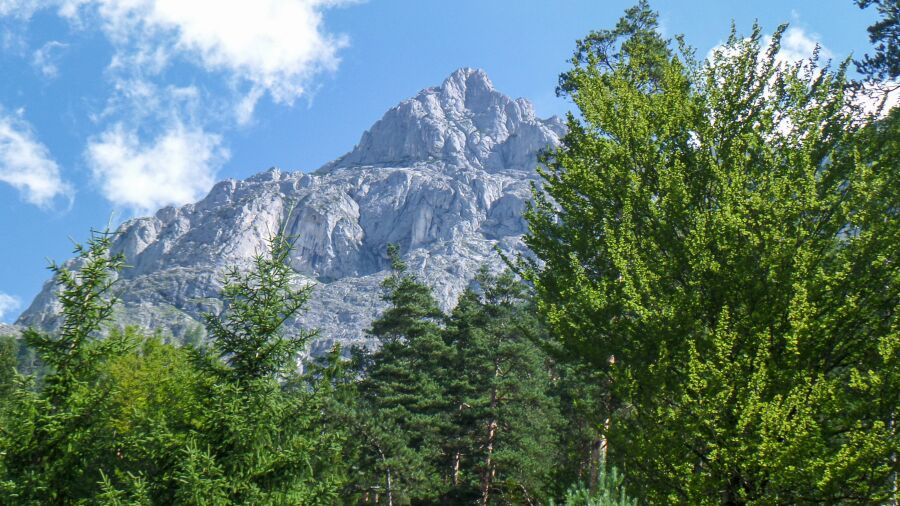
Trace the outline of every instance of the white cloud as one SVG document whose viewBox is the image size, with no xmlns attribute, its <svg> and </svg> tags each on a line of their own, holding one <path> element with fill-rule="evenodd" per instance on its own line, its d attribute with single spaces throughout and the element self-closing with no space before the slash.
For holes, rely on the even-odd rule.
<svg viewBox="0 0 900 506">
<path fill-rule="evenodd" d="M 104 196 L 116 205 L 140 212 L 151 212 L 161 206 L 195 201 L 212 185 L 217 170 L 228 157 L 221 136 L 210 131 L 227 131 L 231 124 L 250 125 L 258 102 L 268 95 L 274 102 L 289 105 L 307 93 L 318 75 L 337 69 L 340 49 L 347 45 L 347 38 L 327 31 L 322 17 L 327 10 L 356 0 L 25 0 L 0 0 L 0 19 L 25 28 L 36 11 L 53 10 L 77 30 L 102 32 L 112 45 L 112 57 L 104 75 L 111 88 L 103 106 L 88 116 L 103 131 L 88 140 L 84 153 L 88 165 Z M 59 179 L 59 169 L 31 133 L 6 122 L 0 155 L 17 163 L 0 160 L 0 179 L 18 187 L 29 201 L 42 204 L 71 189 Z M 49 78 L 59 72 L 53 60 L 67 41 L 53 41 L 35 50 L 22 50 L 36 69 Z M 200 70 L 213 80 L 196 79 L 181 69 L 184 64 Z M 179 84 L 170 80 L 174 75 L 191 76 Z M 178 72 L 167 72 L 178 65 Z"/>
<path fill-rule="evenodd" d="M 19 310 L 21 306 L 21 302 L 19 298 L 0 292 L 0 322 L 6 321 L 8 317 L 13 316 L 13 314 Z"/>
<path fill-rule="evenodd" d="M 50 41 L 34 52 L 32 56 L 32 63 L 33 67 L 46 77 L 51 78 L 57 77 L 58 73 L 57 60 L 59 56 L 59 52 L 68 47 L 68 45 L 57 41 Z"/>
<path fill-rule="evenodd" d="M 900 82 L 892 80 L 881 82 L 867 82 L 859 89 L 852 91 L 850 98 L 852 104 L 858 108 L 857 113 L 862 117 L 863 121 L 868 121 L 873 118 L 881 118 L 886 117 L 891 110 L 900 106 Z"/>
<path fill-rule="evenodd" d="M 834 58 L 834 54 L 818 40 L 818 35 L 807 33 L 803 28 L 790 27 L 782 34 L 780 47 L 775 59 L 777 63 L 791 65 L 809 60 L 813 55 L 818 44 L 820 63 Z M 707 59 L 711 60 L 716 53 L 721 53 L 725 56 L 733 56 L 737 54 L 737 49 L 728 48 L 722 43 L 708 50 Z M 773 43 L 772 35 L 765 35 L 760 42 L 763 51 L 760 56 L 761 60 L 765 55 L 765 50 Z"/>
<path fill-rule="evenodd" d="M 91 141 L 86 150 L 87 161 L 105 197 L 115 204 L 145 214 L 167 205 L 178 205 L 196 201 L 214 184 L 217 168 L 228 158 L 228 151 L 221 146 L 221 137 L 196 127 L 189 127 L 176 120 L 165 133 L 157 137 L 148 145 L 142 145 L 138 133 L 119 124 Z"/>
<path fill-rule="evenodd" d="M 248 125 L 252 121 L 253 115 L 256 105 L 263 94 L 263 90 L 257 87 L 253 87 L 247 95 L 240 100 L 235 108 L 235 116 L 238 124 L 242 126 Z"/>
<path fill-rule="evenodd" d="M 790 27 L 782 35 L 780 49 L 776 56 L 776 61 L 784 64 L 791 65 L 799 61 L 807 60 L 812 57 L 817 46 L 819 47 L 819 57 L 822 61 L 833 59 L 834 54 L 821 43 L 817 34 L 809 34 L 804 29 L 795 27 Z M 763 45 L 766 47 L 770 45 L 772 41 L 771 36 L 766 36 L 763 41 Z"/>
<path fill-rule="evenodd" d="M 263 91 L 267 92 L 276 102 L 289 104 L 304 94 L 312 78 L 319 73 L 336 69 L 339 62 L 338 51 L 348 44 L 346 37 L 328 33 L 323 27 L 323 11 L 347 2 L 338 0 L 258 0 L 253 2 L 207 0 L 65 0 L 59 12 L 80 23 L 85 16 L 98 16 L 107 34 L 117 47 L 117 55 L 111 66 L 142 67 L 145 71 L 160 70 L 166 66 L 172 56 L 182 56 L 209 72 L 222 72 L 251 90 L 235 109 L 238 119 L 248 121 L 247 108 L 255 103 Z M 151 62 L 149 69 L 137 62 Z"/>
<path fill-rule="evenodd" d="M 9 16 L 21 19 L 29 19 L 33 14 L 41 5 L 39 0 L 0 0 L 0 16 Z"/>
<path fill-rule="evenodd" d="M 44 207 L 49 206 L 55 198 L 61 196 L 68 197 L 71 203 L 73 192 L 69 184 L 62 180 L 58 165 L 52 158 L 47 148 L 37 140 L 30 125 L 18 116 L 4 115 L 0 110 L 0 181 L 11 185 L 19 191 L 27 202 Z"/>
</svg>

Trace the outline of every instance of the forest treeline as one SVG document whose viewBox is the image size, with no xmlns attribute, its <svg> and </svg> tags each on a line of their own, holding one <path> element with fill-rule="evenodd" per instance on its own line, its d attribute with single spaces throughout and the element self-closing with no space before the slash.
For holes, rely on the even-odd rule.
<svg viewBox="0 0 900 506">
<path fill-rule="evenodd" d="M 101 231 L 76 248 L 77 263 L 51 266 L 59 289 L 62 324 L 56 333 L 27 330 L 21 338 L 0 338 L 0 503 L 17 505 L 438 504 L 694 505 L 897 504 L 900 487 L 900 320 L 900 108 L 890 108 L 886 92 L 899 89 L 897 35 L 900 4 L 895 0 L 858 0 L 860 7 L 874 6 L 882 19 L 869 30 L 875 51 L 856 64 L 868 81 L 847 78 L 853 62 L 781 62 L 777 55 L 784 26 L 765 39 L 759 26 L 746 38 L 733 31 L 725 44 L 701 60 L 681 38 L 664 39 L 647 1 L 629 9 L 614 28 L 590 33 L 577 43 L 570 69 L 560 76 L 558 92 L 575 104 L 562 145 L 543 154 L 525 239 L 532 255 L 511 260 L 502 274 L 483 268 L 449 313 L 442 312 L 429 287 L 408 270 L 397 244 L 387 249 L 392 269 L 382 286 L 387 307 L 369 329 L 378 347 L 333 350 L 325 356 L 297 363 L 315 331 L 283 332 L 283 324 L 303 309 L 314 286 L 296 286 L 290 263 L 293 238 L 277 233 L 248 269 L 225 272 L 221 314 L 205 315 L 205 340 L 175 346 L 161 333 L 138 328 L 111 329 L 116 275 L 128 260 L 110 252 L 113 235 Z"/>
</svg>

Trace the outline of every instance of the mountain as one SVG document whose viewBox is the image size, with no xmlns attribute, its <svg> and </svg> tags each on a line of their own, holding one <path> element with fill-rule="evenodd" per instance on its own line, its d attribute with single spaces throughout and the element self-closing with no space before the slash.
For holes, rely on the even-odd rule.
<svg viewBox="0 0 900 506">
<path fill-rule="evenodd" d="M 15 336 L 19 336 L 22 329 L 16 326 L 0 323 L 0 336 L 9 336 L 7 335 Z"/>
<path fill-rule="evenodd" d="M 216 294 L 220 292 L 223 267 L 247 264 L 252 255 L 265 249 L 266 239 L 283 223 L 298 239 L 291 259 L 300 281 L 317 283 L 308 310 L 288 327 L 320 328 L 320 339 L 313 344 L 315 354 L 337 342 L 366 343 L 365 331 L 383 306 L 379 284 L 388 273 L 387 244 L 398 243 L 409 267 L 435 288 L 437 299 L 449 309 L 483 263 L 500 269 L 498 250 L 513 254 L 524 250 L 522 213 L 530 196 L 538 151 L 557 144 L 565 126 L 558 118 L 538 119 L 527 99 L 511 99 L 496 91 L 484 71 L 466 68 L 455 71 L 438 87 L 428 88 L 391 109 L 364 134 L 355 149 L 312 173 L 284 172 L 274 168 L 242 181 L 228 180 L 216 184 L 205 198 L 194 204 L 160 209 L 154 216 L 129 220 L 118 229 L 113 251 L 125 253 L 129 267 L 122 272 L 117 287 L 122 302 L 115 317 L 117 323 L 167 329 L 180 338 L 201 336 L 201 313 L 222 310 Z M 59 325 L 53 284 L 49 282 L 16 323 L 51 330 Z"/>
</svg>

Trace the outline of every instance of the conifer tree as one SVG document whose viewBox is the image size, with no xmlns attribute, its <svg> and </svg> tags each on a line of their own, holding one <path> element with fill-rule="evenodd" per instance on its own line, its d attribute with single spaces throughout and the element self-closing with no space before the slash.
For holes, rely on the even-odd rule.
<svg viewBox="0 0 900 506">
<path fill-rule="evenodd" d="M 291 240 L 281 231 L 270 240 L 269 249 L 256 255 L 251 268 L 246 273 L 233 269 L 226 273 L 222 295 L 225 305 L 222 315 L 206 315 L 207 328 L 214 350 L 222 362 L 210 355 L 199 357 L 204 369 L 218 380 L 202 384 L 200 398 L 205 400 L 201 420 L 203 430 L 194 432 L 182 448 L 180 466 L 173 472 L 174 480 L 183 485 L 176 492 L 176 501 L 192 504 L 220 501 L 224 504 L 303 504 L 328 503 L 335 500 L 345 478 L 339 461 L 343 442 L 343 433 L 321 430 L 322 405 L 319 398 L 297 385 L 303 384 L 297 376 L 297 361 L 312 332 L 284 335 L 282 325 L 301 310 L 309 297 L 310 286 L 296 286 L 290 263 Z"/>
<path fill-rule="evenodd" d="M 283 324 L 297 314 L 308 302 L 313 285 L 294 287 L 294 272 L 290 265 L 290 255 L 293 244 L 290 238 L 282 231 L 270 239 L 267 250 L 254 256 L 252 268 L 245 273 L 235 266 L 226 271 L 221 296 L 226 307 L 222 315 L 208 314 L 204 315 L 209 336 L 218 354 L 228 365 L 236 380 L 247 382 L 289 372 L 295 367 L 298 357 L 316 332 L 302 330 L 296 335 L 284 335 Z"/>
<path fill-rule="evenodd" d="M 456 351 L 453 396 L 457 407 L 453 414 L 459 444 L 454 453 L 453 469 L 458 501 L 464 500 L 467 495 L 483 504 L 536 504 L 544 501 L 552 490 L 552 472 L 560 456 L 556 432 L 561 420 L 553 390 L 550 359 L 539 345 L 541 326 L 529 301 L 524 286 L 508 272 L 496 277 L 483 268 L 476 279 L 478 284 L 464 293 L 449 319 L 445 339 Z"/>
<path fill-rule="evenodd" d="M 882 80 L 887 80 L 890 87 L 896 89 L 900 84 L 895 81 L 900 75 L 900 0 L 854 0 L 862 10 L 874 6 L 880 17 L 876 23 L 868 27 L 869 41 L 876 46 L 873 55 L 866 54 L 862 60 L 856 62 L 857 69 L 871 79 Z"/>
<path fill-rule="evenodd" d="M 99 339 L 98 333 L 111 314 L 116 301 L 111 292 L 117 274 L 124 264 L 123 256 L 109 254 L 113 236 L 108 232 L 94 232 L 85 244 L 75 244 L 77 270 L 51 263 L 59 289 L 62 322 L 59 331 L 51 335 L 28 329 L 23 338 L 49 368 L 40 389 L 34 387 L 34 377 L 17 376 L 0 417 L 0 455 L 4 475 L 0 480 L 0 501 L 5 504 L 66 504 L 91 497 L 100 478 L 99 470 L 108 436 L 99 421 L 106 408 L 106 392 L 98 386 L 98 371 L 102 362 L 123 352 L 125 347 L 120 339 Z"/>
<path fill-rule="evenodd" d="M 17 365 L 17 359 L 19 347 L 17 340 L 14 336 L 4 335 L 0 335 L 0 404 L 5 400 L 13 388 Z"/>
<path fill-rule="evenodd" d="M 444 317 L 430 289 L 409 272 L 396 245 L 390 245 L 388 250 L 393 272 L 383 283 L 384 298 L 390 305 L 372 325 L 371 334 L 379 340 L 380 348 L 373 353 L 364 355 L 360 364 L 364 377 L 358 387 L 364 407 L 360 414 L 365 418 L 357 425 L 367 443 L 369 464 L 376 472 L 377 487 L 387 498 L 387 503 L 399 504 L 411 500 L 431 500 L 438 496 L 447 485 L 445 466 L 447 459 L 441 444 L 442 434 L 447 431 L 450 405 L 446 390 L 450 349 L 442 340 L 440 324 Z"/>
</svg>

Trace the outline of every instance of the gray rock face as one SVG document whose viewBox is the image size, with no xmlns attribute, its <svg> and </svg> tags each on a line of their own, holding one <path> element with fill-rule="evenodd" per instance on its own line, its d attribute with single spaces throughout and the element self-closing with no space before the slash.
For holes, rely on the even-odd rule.
<svg viewBox="0 0 900 506">
<path fill-rule="evenodd" d="M 19 337 L 22 329 L 14 325 L 7 325 L 9 324 L 0 323 L 0 336 L 8 336 Z"/>
<path fill-rule="evenodd" d="M 121 273 L 118 296 L 123 300 L 116 317 L 117 323 L 161 327 L 180 337 L 201 331 L 201 313 L 222 310 L 217 296 L 225 266 L 246 266 L 255 253 L 265 251 L 267 239 L 283 224 L 298 238 L 291 258 L 300 283 L 316 283 L 309 309 L 289 325 L 320 329 L 320 339 L 313 344 L 313 354 L 328 348 L 335 342 L 367 344 L 366 328 L 384 307 L 379 284 L 388 273 L 387 244 L 397 243 L 412 270 L 433 287 L 440 304 L 449 309 L 482 264 L 501 267 L 496 249 L 513 254 L 524 250 L 522 213 L 530 196 L 530 182 L 535 179 L 536 154 L 542 149 L 557 144 L 565 128 L 557 118 L 537 119 L 530 103 L 522 99 L 513 100 L 495 91 L 488 77 L 480 70 L 459 69 L 439 87 L 426 89 L 387 112 L 349 153 L 313 173 L 287 172 L 272 169 L 242 181 L 228 180 L 217 183 L 203 200 L 177 208 L 164 208 L 153 216 L 128 221 L 119 228 L 113 250 L 124 252 L 131 267 Z M 53 286 L 49 282 L 16 324 L 52 329 L 59 324 Z"/>
<path fill-rule="evenodd" d="M 349 153 L 319 171 L 326 171 L 339 167 L 370 166 L 407 166 L 422 162 L 436 162 L 451 166 L 477 168 L 492 172 L 507 170 L 532 170 L 535 162 L 535 153 L 557 140 L 564 130 L 564 124 L 556 116 L 546 120 L 536 118 L 532 104 L 523 98 L 514 100 L 496 91 L 484 71 L 476 69 L 458 69 L 440 87 L 424 89 L 414 98 L 406 100 L 390 110 L 363 135 L 359 145 Z"/>
</svg>

